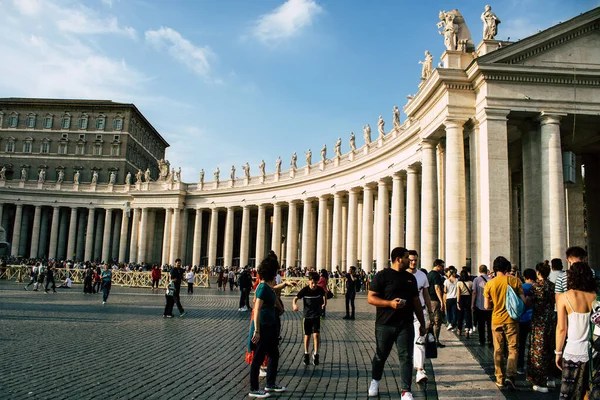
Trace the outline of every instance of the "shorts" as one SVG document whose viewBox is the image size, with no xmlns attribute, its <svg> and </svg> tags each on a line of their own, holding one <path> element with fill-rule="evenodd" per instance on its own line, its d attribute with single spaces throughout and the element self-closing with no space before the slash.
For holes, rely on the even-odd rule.
<svg viewBox="0 0 600 400">
<path fill-rule="evenodd" d="M 320 324 L 321 320 L 320 317 L 314 317 L 312 318 L 304 318 L 303 321 L 304 335 L 319 334 L 320 332 Z"/>
</svg>

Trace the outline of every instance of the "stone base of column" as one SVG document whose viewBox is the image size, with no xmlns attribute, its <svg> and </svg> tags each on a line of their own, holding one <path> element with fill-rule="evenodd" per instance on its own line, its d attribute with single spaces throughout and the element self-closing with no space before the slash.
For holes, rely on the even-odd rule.
<svg viewBox="0 0 600 400">
<path fill-rule="evenodd" d="M 136 182 L 135 185 L 135 189 L 136 191 L 140 191 L 141 189 L 142 183 L 140 182 Z"/>
<path fill-rule="evenodd" d="M 96 192 L 97 186 L 97 184 L 93 183 L 91 185 L 90 183 L 89 191 L 92 192 Z"/>
<path fill-rule="evenodd" d="M 125 184 L 125 191 L 128 192 L 130 191 L 131 187 L 131 185 L 129 184 Z"/>
<path fill-rule="evenodd" d="M 500 41 L 496 40 L 483 40 L 477 47 L 476 51 L 479 57 L 496 50 L 500 47 Z"/>
<path fill-rule="evenodd" d="M 247 186 L 248 185 L 250 180 L 248 179 L 250 178 L 244 178 L 244 186 Z"/>
<path fill-rule="evenodd" d="M 322 171 L 325 169 L 325 163 L 324 161 L 320 161 L 319 166 L 319 170 Z"/>
<path fill-rule="evenodd" d="M 19 184 L 19 188 L 24 188 L 25 186 L 25 181 L 20 181 Z"/>
<path fill-rule="evenodd" d="M 353 161 L 355 156 L 355 152 L 353 149 L 348 155 L 348 157 L 349 161 Z"/>
<path fill-rule="evenodd" d="M 5 187 L 6 185 L 6 181 L 4 180 L 0 180 L 0 187 Z"/>
<path fill-rule="evenodd" d="M 341 157 L 337 156 L 332 160 L 334 161 L 334 165 L 335 167 L 339 166 L 340 162 L 340 158 Z"/>
<path fill-rule="evenodd" d="M 62 183 L 58 183 L 58 181 L 55 185 L 55 190 L 61 190 Z"/>
<path fill-rule="evenodd" d="M 367 155 L 369 152 L 369 145 L 365 145 L 363 149 L 363 154 Z"/>
<path fill-rule="evenodd" d="M 229 187 L 231 188 L 235 187 L 234 186 L 235 181 L 233 180 L 231 180 L 229 184 Z"/>
<path fill-rule="evenodd" d="M 150 190 L 149 189 L 149 182 L 145 182 L 141 184 L 141 190 L 146 191 Z"/>
<path fill-rule="evenodd" d="M 291 170 L 290 171 L 290 178 L 294 178 L 295 176 L 295 170 L 293 169 Z"/>
<path fill-rule="evenodd" d="M 310 171 L 310 166 L 307 165 L 305 168 L 305 175 L 309 175 Z"/>
<path fill-rule="evenodd" d="M 43 189 L 43 184 L 44 186 L 43 182 L 38 182 L 37 187 L 40 191 L 41 190 Z"/>
<path fill-rule="evenodd" d="M 108 187 L 108 191 L 110 192 L 114 192 L 114 184 L 109 184 Z"/>
<path fill-rule="evenodd" d="M 75 183 L 74 182 L 72 190 L 75 191 L 79 191 L 79 184 Z"/>
</svg>

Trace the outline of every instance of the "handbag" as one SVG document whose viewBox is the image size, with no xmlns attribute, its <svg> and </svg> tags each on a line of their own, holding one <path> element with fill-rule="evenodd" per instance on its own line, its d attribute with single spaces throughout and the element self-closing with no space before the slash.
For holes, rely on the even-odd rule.
<svg viewBox="0 0 600 400">
<path fill-rule="evenodd" d="M 328 300 L 333 298 L 334 296 L 332 292 L 328 290 L 326 296 Z"/>
<path fill-rule="evenodd" d="M 425 357 L 429 359 L 433 359 L 438 357 L 437 343 L 436 342 L 435 337 L 433 333 L 433 327 L 429 327 L 426 335 L 425 344 Z"/>
</svg>

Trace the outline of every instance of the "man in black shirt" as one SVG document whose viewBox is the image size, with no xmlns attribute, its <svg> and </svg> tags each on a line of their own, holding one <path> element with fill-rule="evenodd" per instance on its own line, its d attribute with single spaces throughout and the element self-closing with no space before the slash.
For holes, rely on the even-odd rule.
<svg viewBox="0 0 600 400">
<path fill-rule="evenodd" d="M 441 326 L 443 321 L 444 306 L 443 297 L 443 278 L 442 274 L 444 270 L 445 262 L 440 259 L 436 259 L 434 262 L 432 271 L 427 274 L 427 278 L 429 283 L 429 288 L 428 288 L 431 301 L 432 315 L 433 318 L 429 318 L 433 321 L 434 334 L 438 347 L 446 347 L 439 342 Z"/>
<path fill-rule="evenodd" d="M 293 310 L 298 311 L 297 301 L 303 298 L 304 312 L 304 318 L 303 322 L 304 334 L 304 356 L 303 361 L 304 365 L 309 365 L 310 361 L 309 348 L 310 336 L 313 335 L 314 345 L 313 364 L 319 365 L 319 356 L 318 352 L 320 337 L 320 323 L 321 311 L 326 307 L 327 299 L 325 290 L 317 284 L 319 280 L 319 274 L 315 272 L 309 272 L 309 285 L 300 290 L 296 297 L 293 300 Z"/>
<path fill-rule="evenodd" d="M 401 400 L 412 400 L 411 387 L 413 364 L 413 349 L 414 335 L 413 314 L 415 314 L 420 324 L 419 332 L 421 336 L 426 334 L 425 323 L 415 277 L 407 271 L 409 265 L 408 250 L 398 247 L 391 252 L 392 266 L 378 272 L 373 279 L 368 294 L 368 303 L 377 307 L 376 316 L 376 351 L 372 363 L 372 380 L 368 392 L 368 396 L 379 396 L 379 382 L 382 377 L 384 365 L 395 342 L 399 360 L 401 383 Z"/>
<path fill-rule="evenodd" d="M 348 319 L 355 320 L 355 302 L 357 281 L 356 270 L 356 266 L 351 266 L 345 278 L 346 284 L 345 302 L 346 306 L 346 315 L 342 319 Z M 350 316 L 350 305 L 352 309 L 352 313 Z"/>
<path fill-rule="evenodd" d="M 239 277 L 240 297 L 239 307 L 238 311 L 242 312 L 252 310 L 250 305 L 249 300 L 250 291 L 252 287 L 252 277 L 249 272 L 249 268 L 246 264 Z"/>
<path fill-rule="evenodd" d="M 183 317 L 185 314 L 184 308 L 182 306 L 180 300 L 180 290 L 182 279 L 183 281 L 184 271 L 181 267 L 181 259 L 175 259 L 175 265 L 170 274 L 171 279 L 174 280 L 175 286 L 175 292 L 173 298 L 176 305 L 180 313 L 180 317 Z"/>
</svg>

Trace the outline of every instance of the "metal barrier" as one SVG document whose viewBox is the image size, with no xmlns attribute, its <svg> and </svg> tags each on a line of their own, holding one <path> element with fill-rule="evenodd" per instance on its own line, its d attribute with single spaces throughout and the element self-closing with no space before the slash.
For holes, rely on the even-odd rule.
<svg viewBox="0 0 600 400">
<path fill-rule="evenodd" d="M 282 295 L 289 296 L 294 295 L 298 292 L 304 287 L 309 285 L 309 279 L 305 277 L 284 277 L 281 282 L 289 282 L 293 284 L 292 286 L 286 286 L 282 291 Z M 335 296 L 339 294 L 345 294 L 345 288 L 344 279 L 340 278 L 330 278 L 328 281 L 328 288 Z"/>
</svg>

